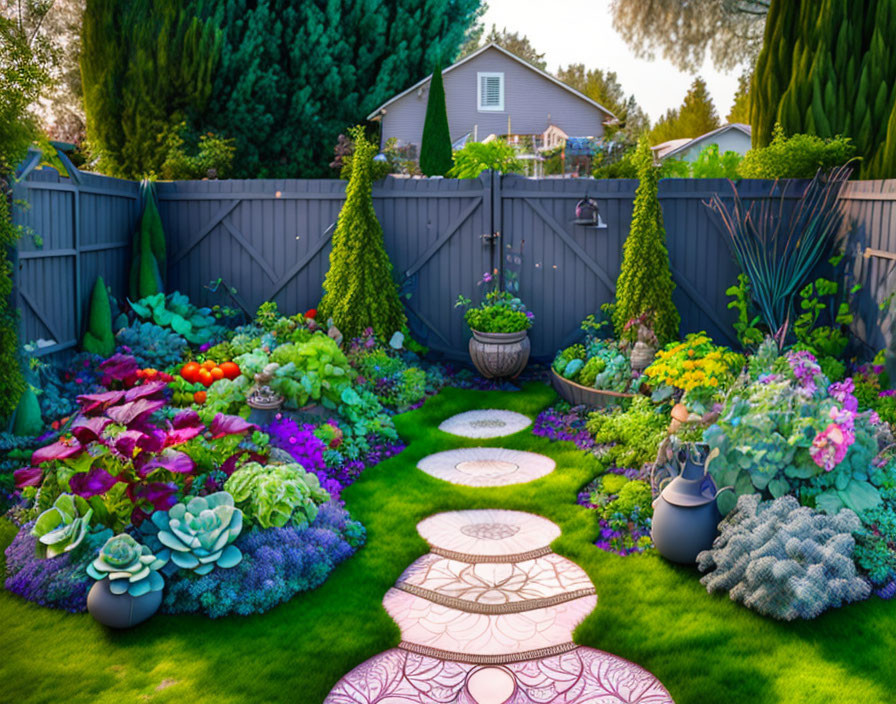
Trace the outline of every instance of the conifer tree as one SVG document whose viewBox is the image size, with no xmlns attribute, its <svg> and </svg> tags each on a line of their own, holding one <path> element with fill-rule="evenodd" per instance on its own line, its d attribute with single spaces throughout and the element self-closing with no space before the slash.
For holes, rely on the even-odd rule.
<svg viewBox="0 0 896 704">
<path fill-rule="evenodd" d="M 112 355 L 115 349 L 115 340 L 112 328 L 112 318 L 111 307 L 103 277 L 98 276 L 91 294 L 87 327 L 82 340 L 82 350 L 104 357 L 108 357 Z"/>
<path fill-rule="evenodd" d="M 383 232 L 374 210 L 372 195 L 372 177 L 373 157 L 377 150 L 376 145 L 366 138 L 362 127 L 355 127 L 350 132 L 355 144 L 351 177 L 347 185 L 346 200 L 339 215 L 330 256 L 330 266 L 323 285 L 325 293 L 318 307 L 319 318 L 323 320 L 330 318 L 346 338 L 359 337 L 368 326 L 382 339 L 389 339 L 393 333 L 402 329 L 406 319 L 392 275 L 392 265 L 385 250 Z"/>
<path fill-rule="evenodd" d="M 771 141 L 774 125 L 779 123 L 786 134 L 808 133 L 824 138 L 839 136 L 850 137 L 861 158 L 860 173 L 863 178 L 881 178 L 896 175 L 896 165 L 888 156 L 896 139 L 896 123 L 891 127 L 890 117 L 896 103 L 896 53 L 891 50 L 892 38 L 896 33 L 896 9 L 892 0 L 865 0 L 861 2 L 838 0 L 793 3 L 776 0 L 772 4 L 768 17 L 763 48 L 758 60 L 752 86 L 754 97 L 751 113 L 754 146 L 765 146 Z"/>
<path fill-rule="evenodd" d="M 423 130 L 419 163 L 421 171 L 428 176 L 445 176 L 453 165 L 452 152 L 452 144 L 450 136 L 445 95 L 442 76 L 441 62 L 437 60 L 430 83 L 427 106 Z"/>
<path fill-rule="evenodd" d="M 165 235 L 155 200 L 154 190 L 147 180 L 143 189 L 145 204 L 132 244 L 132 260 L 129 281 L 129 298 L 134 301 L 164 291 L 165 272 L 167 268 Z"/>
<path fill-rule="evenodd" d="M 669 110 L 657 123 L 651 132 L 651 143 L 656 144 L 672 139 L 698 137 L 719 127 L 721 124 L 715 107 L 704 80 L 698 77 L 693 82 L 679 108 Z"/>
<path fill-rule="evenodd" d="M 645 314 L 649 314 L 654 332 L 661 344 L 677 339 L 680 317 L 672 301 L 672 294 L 675 287 L 672 278 L 663 222 L 662 210 L 658 198 L 658 169 L 653 162 L 653 155 L 646 137 L 641 137 L 635 156 L 640 182 L 636 192 L 630 231 L 623 248 L 623 259 L 616 286 L 616 298 L 613 308 L 612 321 L 617 339 L 632 338 L 635 328 L 625 331 L 626 322 Z"/>
</svg>

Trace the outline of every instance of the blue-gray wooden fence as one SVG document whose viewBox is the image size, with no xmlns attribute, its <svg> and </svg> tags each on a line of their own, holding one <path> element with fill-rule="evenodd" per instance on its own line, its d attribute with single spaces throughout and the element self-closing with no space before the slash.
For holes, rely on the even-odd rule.
<svg viewBox="0 0 896 704">
<path fill-rule="evenodd" d="M 99 274 L 116 295 L 123 296 L 127 288 L 127 275 L 131 257 L 130 242 L 140 211 L 139 183 L 78 171 L 68 162 L 69 177 L 63 177 L 53 168 L 36 169 L 41 154 L 32 151 L 13 185 L 14 223 L 23 227 L 14 262 L 14 287 L 20 318 L 20 339 L 27 343 L 46 342 L 37 353 L 43 355 L 72 350 L 79 344 L 92 288 Z"/>
<path fill-rule="evenodd" d="M 413 330 L 432 348 L 454 357 L 464 357 L 469 334 L 454 303 L 459 293 L 477 300 L 481 293 L 476 283 L 486 271 L 498 271 L 519 281 L 521 295 L 537 317 L 531 334 L 534 356 L 545 358 L 576 338 L 581 320 L 612 299 L 624 242 L 630 228 L 636 180 L 540 180 L 485 174 L 474 180 L 388 178 L 374 187 L 374 202 L 398 282 L 406 295 Z M 275 300 L 284 312 L 301 312 L 317 303 L 328 264 L 331 237 L 345 194 L 345 183 L 333 180 L 229 180 L 158 183 L 157 193 L 169 251 L 168 285 L 205 304 L 229 302 L 209 285 L 219 279 L 249 313 L 265 300 Z M 53 351 L 73 347 L 81 333 L 83 315 L 95 276 L 101 273 L 116 295 L 125 294 L 132 233 L 140 210 L 138 184 L 79 172 L 65 179 L 49 168 L 29 172 L 15 187 L 15 195 L 30 206 L 16 209 L 16 220 L 44 241 L 41 248 L 28 236 L 20 242 L 17 275 L 23 340 L 54 339 Z M 726 239 L 713 222 L 705 203 L 714 192 L 730 198 L 731 184 L 725 180 L 666 179 L 659 186 L 683 332 L 705 330 L 719 341 L 732 343 L 732 314 L 724 290 L 736 280 L 738 269 Z M 896 181 L 849 183 L 843 194 L 846 242 L 856 258 L 855 273 L 865 287 L 857 296 L 857 335 L 871 346 L 881 346 L 883 320 L 877 306 L 894 286 L 894 264 L 885 254 L 896 251 Z M 586 196 L 598 201 L 603 228 L 573 224 L 576 201 Z M 770 198 L 770 181 L 741 181 L 737 189 L 746 202 Z"/>
</svg>

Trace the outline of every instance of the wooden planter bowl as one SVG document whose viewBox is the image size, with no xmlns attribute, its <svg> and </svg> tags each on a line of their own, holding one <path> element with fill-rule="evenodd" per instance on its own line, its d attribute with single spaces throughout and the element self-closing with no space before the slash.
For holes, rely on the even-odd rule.
<svg viewBox="0 0 896 704">
<path fill-rule="evenodd" d="M 587 387 L 564 378 L 552 368 L 551 373 L 552 384 L 557 393 L 565 400 L 573 405 L 586 405 L 600 408 L 618 405 L 622 400 L 633 398 L 636 394 L 616 392 L 607 390 L 603 390 Z"/>
</svg>

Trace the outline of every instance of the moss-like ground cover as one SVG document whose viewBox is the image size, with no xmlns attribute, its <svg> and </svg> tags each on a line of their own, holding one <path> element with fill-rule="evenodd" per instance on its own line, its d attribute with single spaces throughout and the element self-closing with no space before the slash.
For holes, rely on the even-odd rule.
<svg viewBox="0 0 896 704">
<path fill-rule="evenodd" d="M 896 603 L 873 599 L 829 612 L 813 622 L 780 623 L 761 617 L 721 596 L 706 594 L 694 570 L 672 566 L 654 554 L 620 557 L 596 549 L 597 525 L 594 513 L 576 504 L 576 491 L 601 471 L 599 462 L 568 444 L 533 436 L 530 429 L 495 440 L 467 440 L 442 433 L 436 427 L 446 417 L 471 408 L 508 408 L 533 417 L 555 399 L 553 391 L 541 384 L 530 384 L 520 393 L 482 392 L 446 389 L 419 409 L 395 418 L 408 449 L 368 471 L 343 494 L 352 515 L 368 528 L 368 544 L 335 571 L 323 586 L 261 616 L 215 620 L 196 616 L 156 616 L 131 632 L 107 632 L 90 617 L 49 610 L 0 591 L 0 702 L 16 704 L 154 702 L 235 704 L 242 703 L 320 703 L 338 679 L 356 664 L 399 643 L 399 630 L 380 605 L 383 595 L 410 563 L 428 550 L 414 528 L 419 519 L 440 511 L 495 507 L 531 511 L 559 524 L 564 532 L 552 547 L 584 568 L 598 591 L 598 607 L 576 631 L 576 641 L 633 660 L 656 674 L 679 704 L 802 704 L 806 703 L 881 704 L 893 701 L 896 690 Z M 557 471 L 530 484 L 488 489 L 462 487 L 439 481 L 416 469 L 418 459 L 441 450 L 479 445 L 498 446 L 549 454 L 557 461 Z M 15 528 L 0 523 L 0 547 L 10 543 Z"/>
</svg>

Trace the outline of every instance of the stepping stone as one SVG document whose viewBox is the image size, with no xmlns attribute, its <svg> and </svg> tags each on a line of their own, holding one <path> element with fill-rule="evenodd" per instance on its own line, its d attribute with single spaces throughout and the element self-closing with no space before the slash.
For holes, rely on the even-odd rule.
<svg viewBox="0 0 896 704">
<path fill-rule="evenodd" d="M 553 654 L 574 648 L 572 641 L 573 630 L 596 607 L 597 597 L 593 594 L 547 607 L 496 615 L 469 612 L 446 606 L 392 587 L 382 601 L 385 609 L 401 629 L 402 647 L 420 653 L 445 659 L 455 659 L 482 664 L 497 664 Z"/>
<path fill-rule="evenodd" d="M 631 662 L 602 651 L 584 647 L 577 647 L 565 653 L 525 662 L 484 666 L 435 658 L 401 649 L 393 649 L 373 657 L 344 676 L 325 700 L 325 704 L 485 704 L 656 704 L 674 704 L 674 700 L 660 682 L 649 672 Z"/>
<path fill-rule="evenodd" d="M 534 559 L 550 553 L 550 543 L 560 535 L 560 527 L 545 518 L 530 513 L 498 509 L 486 509 L 449 512 L 432 515 L 417 524 L 417 531 L 431 547 L 431 551 L 448 558 L 468 563 L 489 562 L 511 563 Z"/>
<path fill-rule="evenodd" d="M 525 483 L 542 477 L 553 471 L 556 465 L 553 459 L 536 453 L 499 448 L 463 448 L 436 453 L 423 458 L 416 467 L 434 477 L 456 484 L 477 487 L 491 487 Z"/>
<path fill-rule="evenodd" d="M 464 412 L 448 418 L 439 425 L 439 429 L 450 434 L 471 438 L 491 438 L 509 435 L 516 433 L 531 425 L 532 421 L 526 416 L 515 412 L 496 409 L 484 409 Z"/>
<path fill-rule="evenodd" d="M 406 591 L 434 602 L 462 610 L 498 614 L 549 606 L 596 593 L 586 573 L 576 564 L 554 553 L 531 560 L 514 563 L 470 563 L 453 560 L 430 552 L 416 561 L 401 575 L 394 588 Z"/>
</svg>

